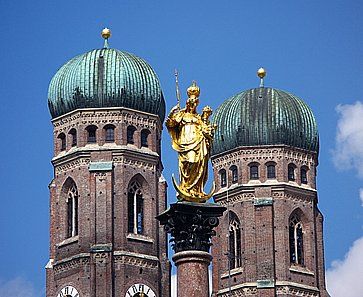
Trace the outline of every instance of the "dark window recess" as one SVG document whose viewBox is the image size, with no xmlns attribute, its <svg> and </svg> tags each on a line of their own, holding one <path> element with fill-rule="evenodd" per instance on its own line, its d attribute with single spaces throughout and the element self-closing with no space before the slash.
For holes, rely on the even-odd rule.
<svg viewBox="0 0 363 297">
<path fill-rule="evenodd" d="M 133 126 L 128 126 L 127 129 L 127 143 L 130 144 L 134 144 L 134 133 L 136 130 L 137 129 Z"/>
<path fill-rule="evenodd" d="M 232 230 L 230 230 L 229 233 L 229 255 L 230 269 L 232 269 L 236 268 L 235 261 L 236 256 L 235 243 L 235 232 Z"/>
<path fill-rule="evenodd" d="M 150 132 L 151 131 L 146 130 L 142 130 L 141 133 L 141 146 L 144 147 L 148 147 L 148 140 Z"/>
<path fill-rule="evenodd" d="M 66 137 L 64 133 L 61 133 L 58 137 L 60 140 L 60 147 L 61 151 L 67 150 L 66 149 Z"/>
<path fill-rule="evenodd" d="M 258 167 L 259 166 L 253 165 L 251 166 L 250 167 L 250 179 L 257 179 L 259 178 Z"/>
<path fill-rule="evenodd" d="M 91 126 L 87 128 L 88 135 L 87 140 L 88 143 L 96 143 L 96 133 L 97 127 L 93 126 Z"/>
<path fill-rule="evenodd" d="M 301 168 L 301 182 L 302 184 L 306 184 L 308 183 L 307 176 L 307 170 L 305 168 Z"/>
<path fill-rule="evenodd" d="M 236 167 L 235 165 L 231 167 L 232 179 L 232 183 L 237 183 L 238 181 L 238 172 L 237 165 Z"/>
<path fill-rule="evenodd" d="M 72 199 L 68 199 L 67 204 L 67 238 L 72 237 L 73 223 L 73 218 L 72 220 L 73 214 L 73 201 Z"/>
<path fill-rule="evenodd" d="M 130 192 L 128 192 L 128 231 L 129 233 L 133 233 L 134 231 L 134 193 Z"/>
<path fill-rule="evenodd" d="M 114 142 L 115 140 L 114 134 L 114 130 L 115 130 L 113 126 L 107 126 L 105 129 L 105 141 L 108 142 Z"/>
<path fill-rule="evenodd" d="M 74 129 L 70 129 L 72 130 L 68 133 L 71 135 L 71 141 L 72 147 L 75 146 L 77 146 L 77 131 Z"/>
<path fill-rule="evenodd" d="M 219 174 L 220 176 L 220 186 L 223 187 L 227 186 L 227 181 L 226 170 L 224 169 L 222 169 Z"/>
<path fill-rule="evenodd" d="M 275 165 L 268 165 L 267 168 L 267 177 L 268 179 L 272 179 L 276 178 L 276 174 Z"/>
<path fill-rule="evenodd" d="M 288 168 L 288 180 L 291 181 L 295 181 L 295 166 L 293 165 L 289 165 Z"/>
</svg>

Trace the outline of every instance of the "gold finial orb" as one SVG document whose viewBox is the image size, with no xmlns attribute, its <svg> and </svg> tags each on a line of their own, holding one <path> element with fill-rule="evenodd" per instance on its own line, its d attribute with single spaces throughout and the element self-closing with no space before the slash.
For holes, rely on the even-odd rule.
<svg viewBox="0 0 363 297">
<path fill-rule="evenodd" d="M 258 69 L 257 74 L 259 78 L 263 79 L 266 75 L 266 71 L 265 69 L 261 67 L 261 68 Z"/>
<path fill-rule="evenodd" d="M 105 39 L 107 39 L 111 37 L 111 31 L 110 29 L 106 27 L 106 28 L 103 29 L 101 33 L 101 36 Z"/>
</svg>

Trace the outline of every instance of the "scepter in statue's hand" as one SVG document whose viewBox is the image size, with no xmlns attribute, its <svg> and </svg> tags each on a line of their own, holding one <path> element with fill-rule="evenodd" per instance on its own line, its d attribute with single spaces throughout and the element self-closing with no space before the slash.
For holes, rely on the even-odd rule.
<svg viewBox="0 0 363 297">
<path fill-rule="evenodd" d="M 175 74 L 174 72 L 175 76 L 176 92 L 177 102 L 177 106 L 178 108 L 176 109 L 180 109 L 180 102 L 181 98 L 180 93 L 178 81 L 178 72 L 176 68 L 175 70 Z"/>
</svg>

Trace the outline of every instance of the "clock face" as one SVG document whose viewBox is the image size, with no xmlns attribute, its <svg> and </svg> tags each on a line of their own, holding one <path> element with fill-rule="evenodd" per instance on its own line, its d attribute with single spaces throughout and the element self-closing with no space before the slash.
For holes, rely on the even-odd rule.
<svg viewBox="0 0 363 297">
<path fill-rule="evenodd" d="M 78 292 L 74 287 L 70 286 L 66 286 L 58 293 L 57 297 L 80 297 L 79 293 Z"/>
<path fill-rule="evenodd" d="M 156 295 L 152 290 L 151 288 L 144 284 L 133 284 L 127 291 L 125 297 L 156 297 Z"/>
</svg>

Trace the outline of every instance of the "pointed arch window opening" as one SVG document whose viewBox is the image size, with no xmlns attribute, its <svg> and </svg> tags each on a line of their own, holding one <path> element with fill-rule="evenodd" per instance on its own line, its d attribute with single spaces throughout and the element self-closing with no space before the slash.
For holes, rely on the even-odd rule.
<svg viewBox="0 0 363 297">
<path fill-rule="evenodd" d="M 232 218 L 230 221 L 229 228 L 229 255 L 230 269 L 234 269 L 240 267 L 241 267 L 241 234 L 240 225 L 236 218 Z"/>
<path fill-rule="evenodd" d="M 68 191 L 67 198 L 67 238 L 72 237 L 78 235 L 78 191 L 75 185 L 73 184 Z"/>
<path fill-rule="evenodd" d="M 304 266 L 304 260 L 303 239 L 303 226 L 298 216 L 294 215 L 290 220 L 289 232 L 290 246 L 290 261 L 292 264 Z"/>
<path fill-rule="evenodd" d="M 130 186 L 128 192 L 128 233 L 140 234 L 144 234 L 144 222 L 143 213 L 144 203 L 141 188 L 142 190 L 140 183 L 136 181 L 133 181 Z"/>
<path fill-rule="evenodd" d="M 238 171 L 237 166 L 233 165 L 230 169 L 232 174 L 232 183 L 237 183 L 238 181 Z"/>
</svg>

